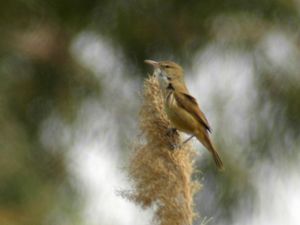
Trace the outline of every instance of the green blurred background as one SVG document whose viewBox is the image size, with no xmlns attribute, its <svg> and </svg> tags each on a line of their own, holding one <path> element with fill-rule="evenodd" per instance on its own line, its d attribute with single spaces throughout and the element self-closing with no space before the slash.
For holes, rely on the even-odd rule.
<svg viewBox="0 0 300 225">
<path fill-rule="evenodd" d="M 278 0 L 170 1 L 144 0 L 138 1 L 54 0 L 50 1 L 32 0 L 1 0 L 0 5 L 0 164 L 0 225 L 64 224 L 147 224 L 132 217 L 145 213 L 116 195 L 115 190 L 129 187 L 124 175 L 119 175 L 127 163 L 131 151 L 131 142 L 138 133 L 137 120 L 142 82 L 149 70 L 143 63 L 144 59 L 164 60 L 171 59 L 184 66 L 191 91 L 198 99 L 213 127 L 213 138 L 221 152 L 226 166 L 226 173 L 218 173 L 201 146 L 194 142 L 200 153 L 197 165 L 201 172 L 194 177 L 204 184 L 203 190 L 196 196 L 196 207 L 202 216 L 213 217 L 213 224 L 296 224 L 299 219 L 293 211 L 300 208 L 299 188 L 299 171 L 300 91 L 300 2 L 296 0 Z M 268 215 L 277 215 L 284 212 L 283 217 L 270 219 Z"/>
</svg>

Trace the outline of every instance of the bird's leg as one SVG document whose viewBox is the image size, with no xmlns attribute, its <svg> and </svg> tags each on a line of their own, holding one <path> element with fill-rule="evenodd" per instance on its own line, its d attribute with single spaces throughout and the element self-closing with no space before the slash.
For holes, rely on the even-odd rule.
<svg viewBox="0 0 300 225">
<path fill-rule="evenodd" d="M 191 135 L 191 136 L 181 143 L 181 145 L 183 145 L 190 141 L 194 136 L 195 135 Z"/>
<path fill-rule="evenodd" d="M 192 135 L 189 137 L 181 143 L 179 144 L 174 144 L 176 143 L 171 144 L 171 148 L 174 149 L 178 149 L 180 148 L 185 144 L 191 140 L 194 136 L 195 135 Z M 177 129 L 175 128 L 170 128 L 167 130 L 167 134 L 170 138 L 171 137 L 175 134 L 177 134 Z"/>
<path fill-rule="evenodd" d="M 191 136 L 181 143 L 179 144 L 172 144 L 172 148 L 175 149 L 179 149 L 180 148 L 185 144 L 191 140 L 194 136 L 195 135 L 191 135 Z"/>
</svg>

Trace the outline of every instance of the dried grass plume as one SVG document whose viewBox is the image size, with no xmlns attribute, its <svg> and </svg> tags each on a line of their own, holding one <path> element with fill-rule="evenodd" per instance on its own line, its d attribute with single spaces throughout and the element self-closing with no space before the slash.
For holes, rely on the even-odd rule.
<svg viewBox="0 0 300 225">
<path fill-rule="evenodd" d="M 134 190 L 129 194 L 127 193 L 126 197 L 144 207 L 156 206 L 155 219 L 156 223 L 163 225 L 191 225 L 195 214 L 193 210 L 193 196 L 200 184 L 191 179 L 193 171 L 193 158 L 195 154 L 190 144 L 186 144 L 180 148 L 172 149 L 172 144 L 181 142 L 178 132 L 171 133 L 167 131 L 171 126 L 163 107 L 163 98 L 160 91 L 157 79 L 152 75 L 147 78 L 144 83 L 143 102 L 141 109 L 139 121 L 142 139 L 135 147 L 135 151 L 131 159 L 129 169 L 129 174 L 135 185 Z"/>
</svg>

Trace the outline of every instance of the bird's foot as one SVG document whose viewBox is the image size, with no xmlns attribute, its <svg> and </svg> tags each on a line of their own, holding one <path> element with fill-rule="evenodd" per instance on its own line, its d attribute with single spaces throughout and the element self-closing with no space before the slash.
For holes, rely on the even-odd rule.
<svg viewBox="0 0 300 225">
<path fill-rule="evenodd" d="M 171 143 L 171 146 L 172 150 L 180 149 L 181 148 L 195 136 L 193 135 L 191 136 L 181 143 L 177 144 L 175 143 Z"/>
<path fill-rule="evenodd" d="M 181 148 L 183 146 L 180 144 L 171 143 L 170 146 L 172 150 L 176 150 Z"/>
<path fill-rule="evenodd" d="M 168 128 L 166 134 L 167 136 L 171 137 L 175 134 L 177 134 L 177 129 L 175 128 Z"/>
</svg>

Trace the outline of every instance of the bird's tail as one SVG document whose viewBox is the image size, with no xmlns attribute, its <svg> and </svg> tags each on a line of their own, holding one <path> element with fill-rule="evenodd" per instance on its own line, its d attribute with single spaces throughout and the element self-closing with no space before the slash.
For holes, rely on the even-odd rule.
<svg viewBox="0 0 300 225">
<path fill-rule="evenodd" d="M 222 161 L 217 151 L 215 150 L 213 151 L 211 151 L 211 152 L 213 156 L 213 160 L 214 158 L 215 163 L 219 170 L 224 170 L 224 166 Z"/>
<path fill-rule="evenodd" d="M 211 153 L 215 162 L 215 163 L 219 170 L 224 170 L 224 166 L 222 161 L 217 151 L 213 145 L 207 133 L 196 134 L 197 139 L 208 149 Z"/>
</svg>

